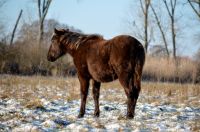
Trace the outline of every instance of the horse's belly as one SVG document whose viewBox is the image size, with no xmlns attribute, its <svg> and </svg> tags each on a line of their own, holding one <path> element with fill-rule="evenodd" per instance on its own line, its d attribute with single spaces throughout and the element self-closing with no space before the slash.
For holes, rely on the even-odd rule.
<svg viewBox="0 0 200 132">
<path fill-rule="evenodd" d="M 89 71 L 93 79 L 99 82 L 109 82 L 117 79 L 118 78 L 116 73 L 115 73 L 113 69 L 109 68 L 103 69 L 104 68 L 95 67 L 94 68 L 90 68 Z"/>
<path fill-rule="evenodd" d="M 111 74 L 107 75 L 109 74 L 105 74 L 103 75 L 98 75 L 93 77 L 96 81 L 103 82 L 110 82 L 117 79 L 117 75 L 115 74 L 109 75 Z"/>
</svg>

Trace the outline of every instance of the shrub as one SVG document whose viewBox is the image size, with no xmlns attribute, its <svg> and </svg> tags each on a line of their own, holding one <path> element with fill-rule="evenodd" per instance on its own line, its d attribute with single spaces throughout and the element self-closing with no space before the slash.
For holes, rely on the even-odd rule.
<svg viewBox="0 0 200 132">
<path fill-rule="evenodd" d="M 197 67 L 197 63 L 188 58 L 185 58 L 181 57 L 177 58 L 176 63 L 175 60 L 171 58 L 159 57 L 155 57 L 147 56 L 145 66 L 144 65 L 143 78 L 145 80 L 157 81 L 170 82 L 182 82 L 180 83 L 192 82 L 194 81 L 196 76 L 195 77 Z"/>
</svg>

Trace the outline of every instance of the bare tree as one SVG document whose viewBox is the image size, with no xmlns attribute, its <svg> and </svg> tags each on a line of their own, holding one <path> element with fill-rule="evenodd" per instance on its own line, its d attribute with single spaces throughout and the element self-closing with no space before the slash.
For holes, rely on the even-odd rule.
<svg viewBox="0 0 200 132">
<path fill-rule="evenodd" d="M 171 29 L 172 40 L 173 48 L 173 56 L 175 60 L 176 58 L 176 38 L 175 23 L 175 13 L 177 4 L 177 0 L 170 0 L 170 4 L 169 2 L 168 4 L 166 0 L 163 0 L 165 6 L 167 10 L 168 14 L 170 18 L 171 24 L 170 23 Z"/>
<path fill-rule="evenodd" d="M 166 52 L 168 57 L 169 57 L 170 54 L 169 53 L 168 46 L 165 35 L 164 31 L 161 25 L 161 23 L 155 10 L 153 6 L 152 5 L 151 3 L 150 6 L 154 15 L 156 22 L 161 33 L 162 37 L 165 47 Z"/>
<path fill-rule="evenodd" d="M 12 45 L 14 38 L 15 34 L 18 24 L 23 12 L 23 10 L 21 9 L 15 24 L 13 31 L 11 36 L 10 45 Z"/>
<path fill-rule="evenodd" d="M 188 0 L 189 3 L 196 15 L 200 18 L 200 0 Z M 199 12 L 198 9 L 195 8 L 194 4 L 198 5 L 199 7 Z"/>
<path fill-rule="evenodd" d="M 144 0 L 144 2 L 141 0 L 140 1 L 141 8 L 144 16 L 144 46 L 147 54 L 147 52 L 149 43 L 148 38 L 148 22 L 149 8 L 151 0 Z"/>
<path fill-rule="evenodd" d="M 37 2 L 38 6 L 39 20 L 39 34 L 38 41 L 39 45 L 40 45 L 43 39 L 44 29 L 44 21 L 46 16 L 48 12 L 48 10 L 52 1 L 53 0 L 38 0 Z"/>
<path fill-rule="evenodd" d="M 5 26 L 3 23 L 4 18 L 3 20 L 2 16 L 3 16 L 1 11 L 0 20 L 0 33 L 1 31 L 0 38 L 0 42 L 3 42 L 5 38 L 4 32 Z M 0 11 L 1 9 L 4 5 L 6 2 L 6 0 L 0 0 Z"/>
<path fill-rule="evenodd" d="M 6 0 L 0 0 L 0 7 L 2 7 L 6 2 Z"/>
<path fill-rule="evenodd" d="M 53 0 L 37 0 L 38 9 L 39 21 L 39 28 L 38 43 L 38 51 L 39 51 L 38 53 L 40 57 L 39 65 L 39 69 L 38 70 L 42 68 L 42 63 L 44 63 L 44 59 L 43 61 L 42 56 L 45 55 L 41 52 L 40 52 L 42 49 L 42 45 L 44 34 L 44 24 L 45 18 L 48 12 L 48 10 L 52 1 Z M 38 73 L 40 72 L 38 71 L 37 71 Z"/>
</svg>

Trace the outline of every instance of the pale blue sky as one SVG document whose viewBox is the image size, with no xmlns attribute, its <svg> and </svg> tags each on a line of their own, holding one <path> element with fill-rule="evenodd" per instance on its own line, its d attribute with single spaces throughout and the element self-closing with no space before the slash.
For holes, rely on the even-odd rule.
<svg viewBox="0 0 200 132">
<path fill-rule="evenodd" d="M 120 34 L 129 34 L 132 29 L 130 29 L 130 25 L 128 25 L 128 21 L 132 21 L 130 20 L 133 19 L 137 22 L 141 21 L 136 17 L 139 11 L 136 4 L 138 0 L 53 0 L 47 16 L 47 18 L 54 18 L 60 22 L 79 29 L 86 33 L 97 33 L 103 35 L 107 39 L 108 39 Z M 191 11 L 189 6 L 182 5 L 179 9 L 182 13 L 180 15 L 181 19 L 179 28 L 182 28 L 181 35 L 181 39 L 179 39 L 178 44 L 182 46 L 178 49 L 178 54 L 192 56 L 197 50 L 200 46 L 200 41 L 194 39 L 195 34 L 198 33 L 198 28 L 194 28 L 192 25 L 196 24 L 195 15 Z M 34 20 L 38 19 L 37 4 L 32 0 L 10 0 L 0 9 L 1 15 L 0 13 L 0 18 L 6 25 L 6 30 L 10 32 L 13 27 L 20 9 L 24 10 L 23 18 L 21 23 L 26 22 L 30 22 Z"/>
<path fill-rule="evenodd" d="M 79 29 L 87 33 L 97 33 L 102 34 L 105 38 L 110 38 L 121 33 L 121 30 L 123 30 L 122 25 L 123 19 L 126 14 L 128 10 L 126 9 L 130 7 L 129 3 L 130 5 L 131 0 L 53 0 L 51 6 L 47 15 L 47 18 L 53 18 L 57 20 L 62 23 L 67 24 L 74 27 Z M 23 18 L 24 21 L 34 20 L 38 18 L 37 5 L 34 1 L 35 0 L 9 0 L 3 8 L 6 9 L 3 11 L 2 9 L 5 20 L 8 24 L 11 29 L 14 24 L 20 9 L 24 9 L 24 13 Z"/>
</svg>

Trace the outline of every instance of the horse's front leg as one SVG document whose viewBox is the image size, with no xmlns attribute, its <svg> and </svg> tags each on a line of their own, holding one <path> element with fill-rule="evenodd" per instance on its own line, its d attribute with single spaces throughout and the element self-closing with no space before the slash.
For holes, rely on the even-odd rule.
<svg viewBox="0 0 200 132">
<path fill-rule="evenodd" d="M 81 98 L 81 102 L 80 111 L 78 117 L 79 118 L 83 117 L 85 113 L 85 109 L 86 101 L 88 93 L 89 83 L 89 79 L 84 78 L 80 76 L 79 75 L 80 87 Z"/>
<path fill-rule="evenodd" d="M 94 116 L 97 117 L 99 117 L 100 112 L 99 107 L 99 99 L 100 87 L 101 83 L 94 80 L 92 82 L 93 90 L 92 88 L 93 95 L 95 106 Z"/>
</svg>

